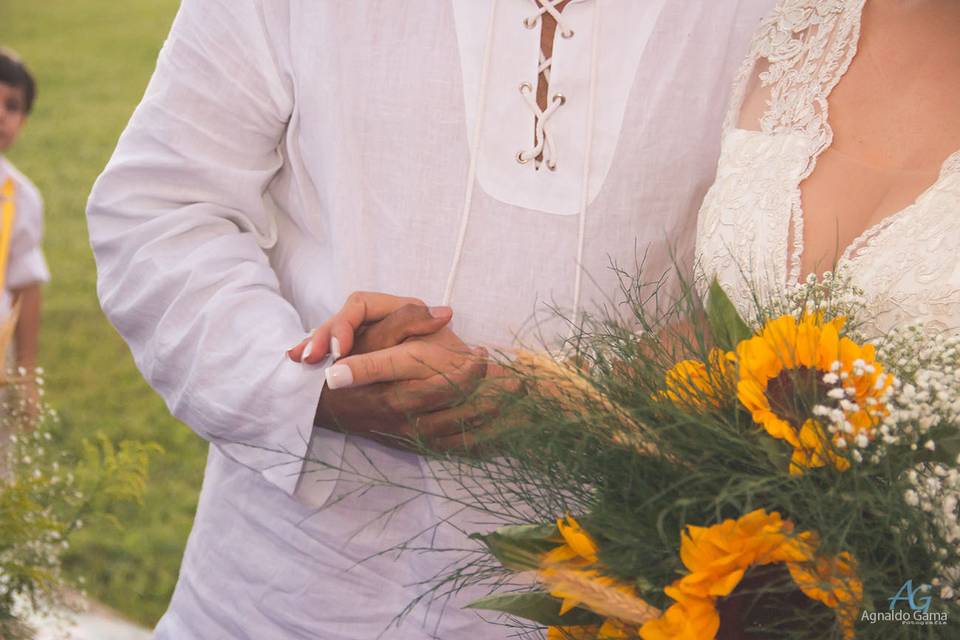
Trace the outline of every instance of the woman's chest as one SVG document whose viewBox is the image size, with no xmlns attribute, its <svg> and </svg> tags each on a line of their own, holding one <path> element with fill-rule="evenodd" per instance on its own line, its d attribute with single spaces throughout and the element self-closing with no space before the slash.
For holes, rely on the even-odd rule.
<svg viewBox="0 0 960 640">
<path fill-rule="evenodd" d="M 717 177 L 703 205 L 698 226 L 698 253 L 704 273 L 714 274 L 730 289 L 742 310 L 750 310 L 758 292 L 762 298 L 791 284 L 790 265 L 804 247 L 793 238 L 837 238 L 837 219 L 831 222 L 804 215 L 806 201 L 798 188 L 808 156 L 809 144 L 802 137 L 733 130 L 726 138 Z M 960 179 L 960 153 L 947 161 L 940 175 L 928 189 L 898 211 L 867 228 L 846 250 L 834 242 L 831 262 L 820 270 L 842 270 L 863 292 L 877 318 L 876 327 L 882 331 L 910 319 L 936 327 L 960 327 Z M 826 203 L 841 215 L 841 204 L 854 187 L 848 184 L 846 189 L 836 189 Z M 802 225 L 794 225 L 798 215 Z"/>
<path fill-rule="evenodd" d="M 944 177 L 913 205 L 894 217 L 873 234 L 868 234 L 860 245 L 846 256 L 839 266 L 864 293 L 871 307 L 871 315 L 877 318 L 875 327 L 882 332 L 909 321 L 917 321 L 936 331 L 960 328 L 960 234 L 960 174 L 953 173 Z"/>
</svg>

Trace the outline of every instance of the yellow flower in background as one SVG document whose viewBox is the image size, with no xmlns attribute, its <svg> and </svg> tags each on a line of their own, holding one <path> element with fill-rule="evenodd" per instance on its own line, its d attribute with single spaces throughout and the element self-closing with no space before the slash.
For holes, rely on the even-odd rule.
<svg viewBox="0 0 960 640">
<path fill-rule="evenodd" d="M 666 389 L 664 396 L 679 406 L 700 409 L 720 406 L 723 391 L 729 387 L 734 375 L 736 358 L 733 354 L 717 349 L 712 349 L 708 357 L 708 364 L 698 360 L 683 360 L 678 363 L 665 374 Z"/>
<path fill-rule="evenodd" d="M 751 412 L 753 419 L 773 437 L 784 440 L 793 446 L 795 451 L 791 465 L 792 474 L 831 463 L 842 470 L 849 466 L 849 461 L 833 452 L 834 444 L 809 412 L 815 402 L 823 402 L 830 387 L 824 378 L 835 377 L 834 385 L 846 390 L 850 408 L 845 410 L 845 418 L 853 428 L 850 439 L 862 434 L 872 437 L 875 424 L 884 411 L 882 400 L 892 380 L 884 376 L 872 345 L 861 345 L 840 335 L 846 319 L 838 318 L 826 323 L 820 314 L 808 314 L 799 319 L 787 315 L 768 322 L 756 336 L 737 345 L 738 378 L 737 391 L 739 400 Z"/>
<path fill-rule="evenodd" d="M 749 569 L 754 566 L 781 563 L 786 565 L 798 587 L 809 597 L 837 610 L 840 622 L 845 631 L 852 626 L 862 594 L 862 586 L 854 575 L 852 559 L 847 554 L 830 560 L 816 557 L 816 537 L 809 533 L 793 534 L 793 525 L 776 513 L 758 509 L 735 520 L 730 519 L 710 527 L 688 527 L 681 539 L 681 560 L 689 573 L 665 589 L 665 593 L 676 602 L 659 617 L 643 625 L 639 633 L 644 640 L 713 640 L 720 627 L 720 615 L 716 606 L 717 599 L 731 595 Z"/>
</svg>

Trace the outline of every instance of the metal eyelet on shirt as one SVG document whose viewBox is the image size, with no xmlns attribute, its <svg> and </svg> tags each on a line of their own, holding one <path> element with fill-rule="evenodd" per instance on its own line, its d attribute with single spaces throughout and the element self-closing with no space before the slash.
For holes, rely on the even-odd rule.
<svg viewBox="0 0 960 640">
<path fill-rule="evenodd" d="M 534 145 L 530 148 L 522 150 L 515 156 L 519 164 L 526 164 L 531 160 L 535 160 L 535 166 L 538 170 L 542 162 L 551 171 L 556 170 L 558 153 L 555 142 L 548 127 L 548 120 L 566 103 L 566 97 L 561 93 L 554 93 L 550 98 L 550 103 L 542 110 L 538 103 L 533 83 L 525 81 L 519 85 L 519 91 L 534 118 Z M 524 28 L 531 29 L 542 23 L 542 16 L 548 14 L 554 19 L 561 38 L 568 39 L 574 37 L 575 32 L 564 20 L 560 10 L 556 7 L 564 0 L 531 0 L 536 8 L 536 14 L 523 19 Z M 552 57 L 547 59 L 541 47 L 539 57 L 538 80 L 542 77 L 549 85 Z"/>
</svg>

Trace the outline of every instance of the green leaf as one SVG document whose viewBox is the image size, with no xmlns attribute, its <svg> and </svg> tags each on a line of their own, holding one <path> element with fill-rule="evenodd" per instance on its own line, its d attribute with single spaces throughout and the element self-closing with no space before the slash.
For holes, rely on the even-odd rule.
<svg viewBox="0 0 960 640">
<path fill-rule="evenodd" d="M 525 592 L 509 594 L 496 594 L 482 598 L 468 605 L 467 608 L 502 612 L 546 626 L 584 626 L 601 624 L 604 618 L 583 608 L 576 607 L 561 616 L 560 612 L 562 601 L 544 592 Z"/>
<path fill-rule="evenodd" d="M 706 316 L 713 336 L 718 346 L 728 351 L 733 351 L 740 342 L 752 337 L 753 333 L 741 316 L 717 280 L 715 278 L 709 289 L 706 307 Z"/>
<path fill-rule="evenodd" d="M 504 567 L 512 571 L 524 571 L 536 569 L 540 566 L 542 555 L 563 542 L 555 525 L 551 524 L 542 525 L 516 525 L 506 526 L 488 534 L 471 534 L 471 538 L 483 542 Z"/>
<path fill-rule="evenodd" d="M 791 452 L 784 446 L 783 441 L 772 438 L 765 430 L 758 430 L 759 444 L 772 464 L 774 468 L 779 469 L 788 470 L 791 460 Z"/>
</svg>

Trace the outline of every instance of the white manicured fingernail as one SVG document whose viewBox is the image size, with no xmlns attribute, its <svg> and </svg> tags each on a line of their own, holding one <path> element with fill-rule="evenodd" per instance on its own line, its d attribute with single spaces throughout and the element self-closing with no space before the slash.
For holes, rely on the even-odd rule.
<svg viewBox="0 0 960 640">
<path fill-rule="evenodd" d="M 353 383 L 353 375 L 349 366 L 344 364 L 338 364 L 330 367 L 326 370 L 326 378 L 327 386 L 331 389 L 336 389 L 350 387 Z"/>
<path fill-rule="evenodd" d="M 312 351 L 313 344 L 312 340 L 308 342 L 302 354 L 301 358 L 304 362 L 308 358 Z"/>
<path fill-rule="evenodd" d="M 330 342 L 330 352 L 333 358 L 333 360 L 337 360 L 341 358 L 340 342 L 336 336 L 332 336 Z"/>
</svg>

